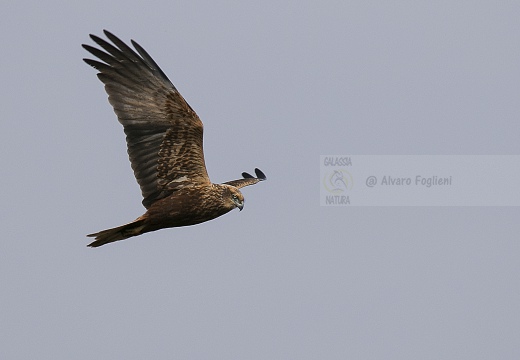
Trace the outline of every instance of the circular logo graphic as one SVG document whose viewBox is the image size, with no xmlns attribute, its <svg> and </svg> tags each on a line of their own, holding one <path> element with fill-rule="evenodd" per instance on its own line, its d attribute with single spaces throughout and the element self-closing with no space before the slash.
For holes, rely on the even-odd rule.
<svg viewBox="0 0 520 360">
<path fill-rule="evenodd" d="M 341 194 L 347 191 L 352 189 L 353 183 L 353 179 L 351 174 L 345 170 L 340 169 L 331 170 L 326 172 L 322 180 L 324 188 L 330 193 L 335 194 Z"/>
</svg>

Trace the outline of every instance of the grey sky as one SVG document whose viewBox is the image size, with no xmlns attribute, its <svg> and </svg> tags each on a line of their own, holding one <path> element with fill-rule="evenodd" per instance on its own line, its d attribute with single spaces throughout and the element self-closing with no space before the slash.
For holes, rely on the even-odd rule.
<svg viewBox="0 0 520 360">
<path fill-rule="evenodd" d="M 2 180 L 0 214 L 3 233 L 0 254 L 0 359 L 520 359 L 519 207 L 370 207 L 332 208 L 319 206 L 319 155 L 333 154 L 520 154 L 520 2 L 403 2 L 331 1 L 203 2 L 197 1 L 115 2 L 21 1 L 5 5 L 0 25 L 2 98 L 0 132 Z M 101 34 L 104 27 L 126 41 L 134 38 L 151 54 L 205 123 L 206 165 L 214 183 L 230 180 L 259 166 L 269 181 L 242 190 L 247 200 L 243 212 L 234 211 L 214 221 L 192 227 L 163 230 L 91 250 L 85 234 L 131 221 L 142 213 L 141 196 L 128 161 L 123 131 L 93 70 L 80 60 L 89 55 L 79 45 L 91 42 L 88 33 Z M 492 177 L 482 163 L 482 173 L 493 192 Z"/>
</svg>

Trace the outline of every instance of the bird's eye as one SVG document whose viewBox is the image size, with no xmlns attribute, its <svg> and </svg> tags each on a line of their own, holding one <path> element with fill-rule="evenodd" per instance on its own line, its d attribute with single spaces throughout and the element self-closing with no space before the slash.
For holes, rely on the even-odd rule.
<svg viewBox="0 0 520 360">
<path fill-rule="evenodd" d="M 236 195 L 232 195 L 232 199 L 235 200 L 239 199 L 238 198 Z"/>
</svg>

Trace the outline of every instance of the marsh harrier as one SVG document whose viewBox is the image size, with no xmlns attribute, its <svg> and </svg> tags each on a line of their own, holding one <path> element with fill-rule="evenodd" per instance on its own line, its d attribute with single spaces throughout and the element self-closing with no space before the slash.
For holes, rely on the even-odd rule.
<svg viewBox="0 0 520 360">
<path fill-rule="evenodd" d="M 218 217 L 236 208 L 243 209 L 245 199 L 239 189 L 266 179 L 262 171 L 255 169 L 256 177 L 246 173 L 242 173 L 243 178 L 220 184 L 211 183 L 206 170 L 203 149 L 203 124 L 194 111 L 147 52 L 138 44 L 132 40 L 135 51 L 114 35 L 105 30 L 104 33 L 111 43 L 94 35 L 89 37 L 104 50 L 88 45 L 81 46 L 100 60 L 84 59 L 86 63 L 99 71 L 98 78 L 104 83 L 108 98 L 125 132 L 130 162 L 144 199 L 142 203 L 147 210 L 145 214 L 128 224 L 88 235 L 96 240 L 87 246 L 94 247 L 164 228 L 187 226 L 204 222 Z"/>
</svg>

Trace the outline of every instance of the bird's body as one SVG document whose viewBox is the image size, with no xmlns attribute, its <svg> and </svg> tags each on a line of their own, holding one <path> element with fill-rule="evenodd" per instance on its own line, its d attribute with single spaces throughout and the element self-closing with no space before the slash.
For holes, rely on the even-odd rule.
<svg viewBox="0 0 520 360">
<path fill-rule="evenodd" d="M 132 41 L 137 53 L 112 34 L 105 30 L 105 34 L 115 45 L 91 34 L 92 39 L 107 52 L 83 44 L 85 49 L 103 61 L 84 59 L 87 63 L 100 71 L 98 77 L 104 83 L 109 99 L 127 136 L 128 153 L 134 173 L 143 193 L 143 204 L 147 210 L 145 214 L 128 224 L 89 235 L 96 238 L 89 246 L 96 247 L 112 242 L 164 228 L 194 225 L 219 217 L 237 207 L 241 210 L 244 203 L 244 198 L 239 189 L 266 179 L 265 175 L 259 170 L 255 169 L 256 177 L 243 173 L 244 178 L 227 182 L 223 184 L 214 184 L 210 182 L 204 162 L 203 143 L 203 123 L 158 66 L 142 47 Z"/>
<path fill-rule="evenodd" d="M 198 224 L 215 218 L 225 214 L 237 207 L 242 208 L 244 200 L 242 195 L 239 190 L 228 185 L 211 184 L 202 186 L 186 187 L 163 199 L 159 200 L 150 207 L 146 213 L 147 219 L 147 223 L 150 225 L 151 231 L 156 230 L 153 226 L 168 227 L 178 227 Z M 236 201 L 233 201 L 233 196 L 236 196 Z M 194 203 L 200 206 L 194 207 Z"/>
<path fill-rule="evenodd" d="M 237 207 L 242 208 L 243 204 L 243 197 L 239 190 L 229 185 L 209 184 L 210 185 L 188 186 L 183 188 L 173 193 L 167 197 L 159 200 L 152 204 L 146 213 L 131 223 L 115 228 L 102 231 L 88 236 L 95 236 L 97 240 L 88 246 L 95 247 L 100 246 L 104 244 L 164 228 L 188 226 L 197 224 L 211 220 L 227 213 Z M 232 194 L 236 196 L 236 202 L 234 202 Z M 193 206 L 193 204 L 198 204 L 198 206 Z"/>
</svg>

